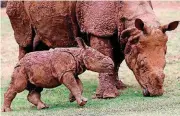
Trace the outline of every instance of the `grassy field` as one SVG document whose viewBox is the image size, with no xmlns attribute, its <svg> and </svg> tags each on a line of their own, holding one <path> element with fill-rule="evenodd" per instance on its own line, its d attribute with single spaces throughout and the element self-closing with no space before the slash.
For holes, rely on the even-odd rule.
<svg viewBox="0 0 180 116">
<path fill-rule="evenodd" d="M 54 89 L 45 89 L 42 93 L 42 100 L 51 107 L 48 109 L 38 111 L 34 106 L 27 101 L 26 97 L 29 92 L 25 91 L 17 95 L 12 104 L 13 112 L 7 113 L 1 113 L 1 115 L 6 116 L 26 116 L 24 115 L 33 116 L 43 116 L 47 115 L 56 116 L 75 116 L 79 115 L 84 116 L 107 116 L 111 115 L 116 116 L 122 115 L 133 116 L 160 116 L 158 115 L 167 116 L 178 116 L 180 113 L 180 25 L 175 31 L 171 32 L 167 32 L 169 39 L 167 45 L 168 49 L 166 57 L 167 62 L 165 70 L 166 78 L 164 84 L 165 92 L 163 96 L 159 97 L 143 97 L 141 90 L 139 85 L 135 79 L 131 71 L 126 66 L 125 62 L 123 62 L 120 68 L 119 73 L 121 80 L 129 87 L 122 91 L 120 96 L 114 99 L 100 100 L 95 100 L 90 98 L 94 93 L 98 84 L 97 77 L 97 73 L 86 71 L 84 74 L 80 75 L 84 85 L 84 96 L 88 98 L 89 100 L 85 107 L 80 107 L 75 103 L 77 102 L 71 103 L 68 100 L 68 90 L 63 86 L 58 87 Z M 18 55 L 18 46 L 14 39 L 13 32 L 8 18 L 5 12 L 5 9 L 1 9 L 1 58 L 1 86 L 0 90 L 1 94 L 1 107 L 3 100 L 3 95 L 7 88 L 9 83 L 11 74 L 15 65 L 17 61 Z M 180 20 L 180 2 L 173 4 L 178 7 L 173 7 L 172 3 L 168 8 L 167 5 L 159 7 L 155 5 L 154 11 L 162 24 L 166 24 L 172 21 L 176 20 Z"/>
</svg>

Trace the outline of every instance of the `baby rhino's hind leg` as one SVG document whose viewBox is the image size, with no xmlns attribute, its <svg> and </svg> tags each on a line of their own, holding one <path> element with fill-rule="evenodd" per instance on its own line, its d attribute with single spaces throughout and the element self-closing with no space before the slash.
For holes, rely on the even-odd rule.
<svg viewBox="0 0 180 116">
<path fill-rule="evenodd" d="M 10 85 L 7 91 L 4 95 L 4 103 L 2 108 L 2 112 L 3 112 L 11 111 L 11 107 L 10 109 L 11 104 L 17 93 L 19 93 L 23 91 L 23 89 L 24 91 L 27 85 L 27 78 L 25 73 L 24 68 L 19 66 L 18 68 L 17 66 L 14 70 L 11 81 Z"/>
<path fill-rule="evenodd" d="M 28 89 L 29 91 L 29 93 L 27 97 L 28 101 L 36 106 L 37 106 L 38 111 L 40 109 L 48 108 L 48 106 L 44 103 L 41 101 L 41 94 L 40 94 L 43 89 L 44 88 L 38 87 L 37 87 L 34 85 L 30 83 L 28 83 L 27 91 Z"/>
<path fill-rule="evenodd" d="M 87 101 L 87 98 L 85 98 L 80 94 L 82 93 L 75 79 L 74 75 L 70 72 L 66 72 L 60 80 L 71 92 L 72 94 L 75 98 L 78 104 L 81 106 L 85 105 Z M 61 80 L 62 78 L 62 82 Z"/>
</svg>

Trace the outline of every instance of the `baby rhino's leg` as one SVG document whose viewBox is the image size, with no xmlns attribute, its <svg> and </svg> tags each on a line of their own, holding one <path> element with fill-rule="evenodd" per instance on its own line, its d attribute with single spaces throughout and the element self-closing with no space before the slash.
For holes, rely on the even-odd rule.
<svg viewBox="0 0 180 116">
<path fill-rule="evenodd" d="M 70 72 L 66 72 L 60 80 L 62 79 L 62 83 L 69 89 L 75 98 L 78 104 L 81 106 L 85 105 L 87 101 L 87 98 L 85 98 L 81 95 L 81 91 L 75 79 L 74 75 Z"/>
<path fill-rule="evenodd" d="M 80 79 L 78 78 L 80 77 L 77 77 L 75 78 L 81 92 L 81 96 L 83 92 L 83 85 Z M 70 92 L 69 96 L 69 100 L 70 102 L 74 102 L 76 100 L 72 93 Z"/>
<path fill-rule="evenodd" d="M 23 67 L 16 67 L 13 73 L 10 85 L 7 91 L 4 95 L 4 103 L 2 108 L 2 112 L 4 112 L 11 111 L 11 110 L 10 106 L 17 93 L 19 93 L 23 91 L 23 89 L 24 91 L 27 85 L 27 78 Z"/>
<path fill-rule="evenodd" d="M 27 88 L 29 91 L 29 93 L 27 97 L 28 101 L 35 105 L 35 107 L 36 105 L 38 110 L 41 109 L 48 108 L 48 106 L 44 103 L 41 101 L 41 94 L 40 94 L 43 89 L 44 88 L 36 87 L 35 85 L 28 83 L 28 87 Z"/>
</svg>

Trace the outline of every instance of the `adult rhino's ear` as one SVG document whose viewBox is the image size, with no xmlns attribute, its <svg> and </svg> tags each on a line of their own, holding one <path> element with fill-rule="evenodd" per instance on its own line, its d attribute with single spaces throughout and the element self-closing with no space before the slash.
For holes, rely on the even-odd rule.
<svg viewBox="0 0 180 116">
<path fill-rule="evenodd" d="M 84 41 L 81 37 L 76 37 L 76 42 L 77 42 L 79 47 L 85 49 L 87 48 L 87 46 Z"/>
<path fill-rule="evenodd" d="M 130 28 L 123 30 L 121 33 L 121 35 L 119 39 L 120 39 L 120 44 L 121 48 L 125 49 L 124 48 L 128 40 L 137 29 L 135 28 Z"/>
<path fill-rule="evenodd" d="M 127 29 L 122 31 L 121 33 L 120 42 L 120 46 L 123 51 L 124 51 L 125 48 L 128 41 L 129 41 L 129 45 L 138 43 L 139 39 L 139 37 L 142 33 L 142 31 L 141 31 L 136 28 L 129 28 Z"/>
<path fill-rule="evenodd" d="M 171 31 L 177 28 L 178 25 L 180 21 L 175 21 L 173 22 L 172 22 L 168 24 L 161 27 L 163 33 L 165 33 L 167 31 Z"/>
<path fill-rule="evenodd" d="M 144 31 L 144 22 L 140 19 L 136 19 L 135 22 L 135 27 L 140 30 L 143 31 Z"/>
<path fill-rule="evenodd" d="M 142 31 L 146 34 L 148 31 L 147 32 L 147 27 L 141 19 L 136 19 L 135 22 L 135 26 L 137 29 Z"/>
</svg>

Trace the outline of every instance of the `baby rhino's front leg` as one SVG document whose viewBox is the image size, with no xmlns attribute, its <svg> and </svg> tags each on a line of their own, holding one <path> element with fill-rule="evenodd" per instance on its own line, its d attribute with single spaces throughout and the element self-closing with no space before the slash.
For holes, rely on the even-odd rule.
<svg viewBox="0 0 180 116">
<path fill-rule="evenodd" d="M 84 106 L 86 104 L 87 100 L 87 98 L 84 98 L 82 95 L 81 89 L 79 88 L 78 83 L 77 83 L 75 78 L 72 72 L 67 72 L 63 75 L 62 79 L 62 83 L 68 88 L 75 98 L 77 102 L 80 106 Z"/>
<path fill-rule="evenodd" d="M 81 81 L 78 76 L 75 78 L 78 85 L 80 89 L 81 93 L 82 96 L 83 90 L 83 86 Z M 72 93 L 70 92 L 69 96 L 69 100 L 70 102 L 74 102 L 76 100 Z"/>
</svg>

